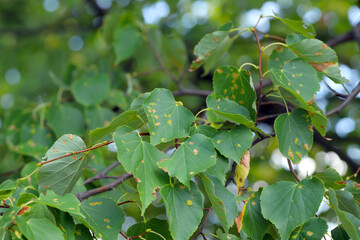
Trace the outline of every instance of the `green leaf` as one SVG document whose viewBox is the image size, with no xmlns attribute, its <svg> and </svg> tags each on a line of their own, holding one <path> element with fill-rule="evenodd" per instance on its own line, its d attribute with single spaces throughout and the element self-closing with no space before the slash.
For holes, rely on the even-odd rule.
<svg viewBox="0 0 360 240">
<path fill-rule="evenodd" d="M 341 189 L 345 187 L 345 183 L 340 175 L 336 170 L 331 168 L 327 168 L 322 172 L 315 174 L 314 176 L 319 179 L 323 182 L 326 188 Z"/>
<path fill-rule="evenodd" d="M 240 238 L 234 235 L 226 233 L 223 233 L 221 229 L 218 229 L 216 232 L 216 234 L 219 238 L 221 240 L 241 240 Z"/>
<path fill-rule="evenodd" d="M 17 186 L 17 182 L 16 182 L 12 180 L 8 179 L 6 180 L 0 184 L 0 201 L 4 200 L 10 196 L 11 196 L 14 191 L 16 190 Z"/>
<path fill-rule="evenodd" d="M 81 215 L 80 210 L 80 202 L 76 196 L 72 194 L 69 193 L 64 195 L 65 196 L 60 196 L 56 194 L 52 191 L 48 190 L 45 196 L 42 192 L 39 197 L 39 198 L 34 201 L 36 202 L 45 204 L 48 206 L 53 207 L 65 212 L 71 213 L 77 215 Z"/>
<path fill-rule="evenodd" d="M 168 183 L 168 175 L 159 169 L 156 163 L 168 157 L 165 153 L 161 152 L 156 148 L 147 142 L 142 141 L 142 140 L 138 133 L 129 127 L 124 126 L 118 128 L 114 133 L 113 137 L 118 150 L 118 159 L 127 172 L 132 172 L 135 177 L 139 179 L 138 188 L 142 205 L 142 214 L 144 214 L 147 206 L 155 199 L 154 192 L 157 187 L 160 187 Z"/>
<path fill-rule="evenodd" d="M 162 142 L 167 142 L 172 140 L 176 138 L 181 138 L 189 136 L 190 128 L 194 121 L 194 117 L 192 113 L 187 109 L 183 107 L 181 102 L 176 102 L 170 90 L 166 89 L 159 89 L 159 88 L 152 91 L 149 97 L 145 100 L 144 104 L 144 108 L 147 115 L 150 133 L 150 139 L 152 145 L 156 145 Z"/>
<path fill-rule="evenodd" d="M 293 93 L 299 94 L 305 101 L 309 101 L 313 98 L 316 93 L 320 88 L 319 80 L 315 69 L 301 59 L 297 58 L 285 63 L 282 69 L 270 69 L 269 73 L 270 72 L 275 85 L 280 86 L 284 88 Z"/>
<path fill-rule="evenodd" d="M 212 138 L 217 134 L 217 130 L 214 128 L 208 125 L 198 125 L 191 127 L 190 131 L 190 135 L 201 134 L 210 138 Z"/>
<path fill-rule="evenodd" d="M 200 174 L 201 179 L 208 197 L 213 207 L 215 212 L 219 219 L 221 224 L 227 233 L 229 228 L 233 225 L 234 220 L 237 216 L 237 204 L 234 195 L 228 190 L 224 186 L 217 178 L 212 177 L 208 177 L 204 174 Z"/>
<path fill-rule="evenodd" d="M 241 158 L 245 151 L 251 147 L 253 138 L 251 130 L 243 125 L 234 127 L 229 130 L 220 130 L 212 140 L 215 147 L 220 153 L 226 157 L 234 160 L 237 164 L 241 164 L 240 163 Z"/>
<path fill-rule="evenodd" d="M 360 188 L 359 184 L 353 181 L 349 180 L 350 181 L 347 181 L 346 185 L 345 190 L 353 194 L 355 200 L 359 203 L 360 203 Z"/>
<path fill-rule="evenodd" d="M 169 221 L 171 235 L 172 235 L 174 239 L 188 239 L 195 231 L 198 227 L 203 215 L 203 198 L 195 183 L 191 182 L 191 191 L 183 185 L 179 183 L 173 185 L 166 185 L 162 187 L 160 191 L 162 198 L 164 201 Z"/>
<path fill-rule="evenodd" d="M 87 227 L 98 237 L 104 240 L 110 240 L 117 239 L 118 235 L 125 220 L 124 213 L 120 207 L 111 199 L 100 197 L 92 197 L 92 198 L 85 200 L 81 203 L 81 213 L 86 217 L 83 217 L 76 215 L 71 214 L 78 219 Z"/>
<path fill-rule="evenodd" d="M 85 109 L 86 122 L 90 130 L 108 125 L 115 116 L 115 115 L 110 109 L 97 106 L 91 106 Z"/>
<path fill-rule="evenodd" d="M 84 130 L 84 123 L 83 116 L 80 110 L 67 103 L 64 103 L 60 105 L 56 104 L 53 104 L 47 113 L 47 123 L 55 132 L 58 138 L 64 134 L 70 134 L 82 135 Z"/>
<path fill-rule="evenodd" d="M 45 218 L 33 218 L 26 221 L 24 220 L 26 219 L 20 216 L 17 216 L 17 224 L 19 227 L 22 233 L 30 240 L 50 240 L 48 239 L 57 240 L 65 240 L 64 235 L 63 237 L 62 231 L 49 220 Z"/>
<path fill-rule="evenodd" d="M 162 39 L 162 44 L 161 55 L 165 66 L 174 73 L 175 76 L 180 76 L 182 71 L 183 71 L 185 66 L 187 67 L 187 61 L 188 59 L 187 50 L 184 42 L 180 37 L 176 36 L 164 36 Z"/>
<path fill-rule="evenodd" d="M 268 220 L 264 219 L 264 218 L 261 211 L 260 202 L 260 195 L 261 191 L 256 191 L 258 192 L 253 193 L 247 201 L 244 206 L 241 215 L 241 225 L 240 229 L 244 231 L 247 235 L 253 239 L 263 239 L 263 237 L 270 223 Z"/>
<path fill-rule="evenodd" d="M 261 206 L 262 212 L 265 218 L 270 220 L 276 226 L 280 233 L 281 239 L 288 239 L 294 228 L 302 224 L 315 215 L 321 203 L 325 190 L 324 186 L 321 181 L 315 178 L 310 179 L 305 179 L 296 184 L 292 182 L 282 181 L 269 186 L 264 189 L 261 195 Z"/>
<path fill-rule="evenodd" d="M 286 113 L 281 115 L 275 120 L 274 127 L 279 146 L 280 151 L 286 158 L 290 159 L 295 163 L 300 162 L 301 158 L 306 155 L 311 148 L 313 143 L 313 133 L 310 116 L 305 110 L 301 109 L 296 109 L 289 114 Z"/>
<path fill-rule="evenodd" d="M 45 154 L 48 148 L 39 144 L 37 144 L 33 141 L 32 140 L 28 140 L 27 142 L 20 144 L 14 147 L 14 151 L 22 155 L 33 157 L 39 159 Z"/>
<path fill-rule="evenodd" d="M 63 195 L 71 192 L 77 181 L 80 177 L 86 165 L 87 161 L 84 159 L 85 153 L 82 153 L 67 157 L 45 164 L 40 168 L 37 175 L 39 186 L 39 191 L 43 192 L 47 190 L 52 190 L 57 194 L 62 196 Z M 86 149 L 86 145 L 81 138 L 75 135 L 69 134 L 65 134 L 57 140 L 51 148 L 47 152 L 44 158 L 48 161 L 73 152 L 80 151 Z"/>
<path fill-rule="evenodd" d="M 256 98 L 256 93 L 252 84 L 252 80 L 250 75 L 247 71 L 243 70 L 239 72 L 238 69 L 232 66 L 223 66 L 216 69 L 213 79 L 214 92 L 215 96 L 221 96 L 225 98 L 225 99 L 229 99 L 237 103 L 241 106 L 245 107 L 249 112 L 252 120 L 255 121 L 256 115 L 256 104 L 255 106 Z"/>
<path fill-rule="evenodd" d="M 350 239 L 348 235 L 344 229 L 342 225 L 339 225 L 331 231 L 331 237 L 335 240 L 348 240 Z"/>
<path fill-rule="evenodd" d="M 131 25 L 126 25 L 128 26 L 122 26 L 117 28 L 114 33 L 114 38 L 113 45 L 116 58 L 115 64 L 117 64 L 124 60 L 125 60 L 132 56 L 136 51 L 140 45 L 142 41 L 142 36 L 140 32 L 136 27 Z"/>
<path fill-rule="evenodd" d="M 53 209 L 53 212 L 56 219 L 56 224 L 60 229 L 65 237 L 66 240 L 75 240 L 75 235 L 76 228 L 73 217 L 69 215 L 69 213 L 58 210 Z M 76 238 L 76 240 L 78 240 L 78 238 Z"/>
<path fill-rule="evenodd" d="M 290 238 L 296 240 L 301 240 L 305 239 L 310 240 L 320 240 L 325 234 L 328 228 L 326 221 L 323 218 L 313 217 L 302 225 L 299 229 L 296 230 L 292 233 Z"/>
<path fill-rule="evenodd" d="M 123 91 L 117 89 L 113 89 L 110 91 L 109 98 L 106 100 L 112 105 L 117 106 L 122 110 L 127 110 L 129 106 L 128 102 L 127 97 L 124 93 Z"/>
<path fill-rule="evenodd" d="M 106 99 L 109 94 L 110 90 L 110 80 L 108 76 L 102 73 L 92 75 L 94 74 L 84 76 L 80 79 L 74 82 L 73 83 L 71 89 L 76 101 L 86 106 L 95 105 L 102 103 Z"/>
<path fill-rule="evenodd" d="M 233 25 L 231 21 L 230 20 L 224 24 L 223 25 L 219 27 L 219 31 L 230 31 L 232 29 Z"/>
<path fill-rule="evenodd" d="M 196 58 L 192 63 L 191 68 L 190 66 L 190 71 L 194 71 L 199 68 L 214 51 L 226 38 L 229 32 L 227 31 L 215 31 L 215 32 L 207 34 L 203 37 L 195 47 L 194 50 L 194 54 Z"/>
<path fill-rule="evenodd" d="M 313 26 L 311 25 L 305 24 L 305 23 L 301 21 L 284 18 L 279 17 L 276 13 L 274 17 L 275 18 L 280 21 L 287 26 L 292 30 L 302 34 L 303 35 L 309 38 L 314 38 L 316 34 L 316 32 Z"/>
<path fill-rule="evenodd" d="M 217 154 L 216 159 L 216 164 L 213 166 L 207 169 L 204 173 L 206 175 L 210 175 L 215 177 L 219 179 L 224 186 L 225 183 L 226 178 L 225 173 L 228 169 L 229 163 L 228 159 L 221 155 L 222 154 Z"/>
<path fill-rule="evenodd" d="M 213 96 L 215 95 L 209 95 L 206 100 L 207 107 L 216 113 L 221 117 L 229 121 L 239 124 L 243 124 L 251 126 L 254 125 L 250 119 L 250 115 L 248 110 L 240 105 L 233 101 L 220 96 L 218 97 Z"/>
<path fill-rule="evenodd" d="M 49 220 L 55 224 L 56 222 L 56 220 L 54 216 L 47 206 L 43 204 L 32 204 L 29 206 L 27 206 L 23 208 L 20 212 L 22 212 L 20 215 L 26 219 L 26 221 L 30 219 L 34 219 L 36 218 L 41 219 L 45 218 Z"/>
<path fill-rule="evenodd" d="M 208 168 L 216 164 L 216 153 L 213 147 L 211 140 L 203 135 L 199 134 L 195 134 L 187 140 L 181 144 L 170 159 L 164 159 L 156 164 L 165 171 L 169 173 L 170 176 L 175 176 L 184 184 L 189 187 L 189 183 L 190 179 L 200 172 L 204 172 Z"/>
<path fill-rule="evenodd" d="M 87 228 L 82 224 L 78 224 L 77 223 L 75 232 L 76 236 L 76 240 L 93 240 L 93 237 L 92 237 L 90 232 L 88 228 Z"/>
<path fill-rule="evenodd" d="M 317 39 L 303 39 L 299 41 L 294 42 L 290 39 L 294 38 L 290 34 L 287 39 L 287 44 L 290 49 L 302 59 L 307 62 L 311 65 L 318 71 L 326 75 L 336 83 L 345 83 L 349 81 L 340 75 L 338 60 L 336 53 L 334 50 L 321 41 Z"/>
<path fill-rule="evenodd" d="M 143 236 L 142 234 L 142 238 L 148 240 L 172 240 L 171 234 L 170 234 L 168 222 L 166 220 L 162 220 L 154 218 L 150 218 L 152 219 L 147 220 L 144 222 L 137 223 L 131 226 L 127 231 L 126 236 L 131 237 L 138 236 L 147 231 Z M 150 229 L 153 232 L 148 232 Z M 160 234 L 161 236 L 158 235 Z"/>
<path fill-rule="evenodd" d="M 283 47 L 282 46 L 275 48 L 272 52 L 269 58 L 269 69 L 275 68 L 276 69 L 282 69 L 285 63 L 286 63 L 293 59 L 297 58 L 297 55 L 289 49 L 287 47 Z"/>
<path fill-rule="evenodd" d="M 355 217 L 360 218 L 360 208 L 358 204 L 354 199 L 353 195 L 350 192 L 346 191 L 339 190 L 335 190 L 335 194 L 338 204 L 339 209 L 350 213 L 354 215 Z"/>
<path fill-rule="evenodd" d="M 101 139 L 107 135 L 115 131 L 117 127 L 124 126 L 128 126 L 134 128 L 132 129 L 137 129 L 143 125 L 143 122 L 138 117 L 139 111 L 135 110 L 130 110 L 122 113 L 112 120 L 108 126 L 102 128 L 98 128 L 91 131 L 89 135 L 92 142 L 95 142 Z"/>
</svg>

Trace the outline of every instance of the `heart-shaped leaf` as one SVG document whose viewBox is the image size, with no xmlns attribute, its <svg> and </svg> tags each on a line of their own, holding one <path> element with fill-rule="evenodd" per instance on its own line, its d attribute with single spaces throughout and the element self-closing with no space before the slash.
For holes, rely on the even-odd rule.
<svg viewBox="0 0 360 240">
<path fill-rule="evenodd" d="M 168 240 L 172 240 L 171 234 L 170 234 L 168 222 L 165 220 L 161 220 L 156 218 L 152 218 L 143 222 L 137 223 L 133 225 L 127 230 L 126 234 L 128 237 L 132 237 L 141 235 L 142 238 L 148 240 L 161 240 L 165 239 Z M 153 232 L 149 232 L 150 229 Z M 147 232 L 144 234 L 142 233 Z"/>
<path fill-rule="evenodd" d="M 328 226 L 326 222 L 323 218 L 313 217 L 302 225 L 299 229 L 296 230 L 292 233 L 290 238 L 296 240 L 304 240 L 302 239 L 316 240 L 321 239 L 325 234 L 328 228 Z"/>
</svg>

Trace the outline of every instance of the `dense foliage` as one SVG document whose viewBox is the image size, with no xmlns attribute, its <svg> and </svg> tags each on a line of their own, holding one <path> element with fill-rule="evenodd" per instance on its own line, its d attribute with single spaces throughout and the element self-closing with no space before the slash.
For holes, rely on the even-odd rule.
<svg viewBox="0 0 360 240">
<path fill-rule="evenodd" d="M 357 182 L 358 165 L 345 153 L 332 145 L 330 137 L 338 138 L 330 120 L 357 105 L 360 84 L 341 75 L 338 54 L 331 48 L 350 40 L 360 41 L 359 24 L 346 34 L 325 42 L 317 38 L 316 28 L 299 20 L 289 19 L 275 13 L 256 16 L 257 20 L 252 26 L 233 26 L 234 16 L 218 20 L 218 28 L 197 25 L 198 32 L 192 35 L 178 25 L 170 16 L 158 25 L 148 25 L 139 15 L 140 10 L 146 9 L 146 3 L 120 1 L 107 11 L 94 1 L 87 1 L 87 8 L 94 17 L 92 35 L 86 39 L 91 47 L 81 50 L 84 41 L 77 36 L 71 37 L 68 43 L 73 52 L 68 60 L 67 52 L 61 53 L 63 43 L 52 34 L 47 34 L 46 49 L 56 57 L 45 64 L 58 63 L 60 70 L 45 67 L 45 71 L 31 74 L 53 79 L 42 84 L 47 95 L 38 95 L 38 101 L 28 100 L 26 94 L 40 93 L 38 84 L 16 91 L 23 92 L 28 105 L 20 106 L 23 99 L 17 100 L 18 107 L 14 107 L 2 96 L 2 107 L 7 110 L 1 113 L 0 149 L 4 152 L 0 164 L 4 170 L 0 177 L 0 239 L 138 239 L 316 239 L 360 239 L 360 186 Z M 334 151 L 346 161 L 349 171 L 323 167 L 314 173 L 300 175 L 294 168 L 308 158 L 322 152 L 322 162 L 326 157 L 322 149 Z M 324 84 L 334 86 L 352 87 L 348 93 L 338 92 L 328 86 L 333 93 L 333 101 L 327 110 L 318 106 L 317 95 Z M 1 42 L 8 45 L 5 51 L 11 51 L 11 38 L 23 34 L 34 34 L 16 30 L 10 23 Z M 281 170 L 276 171 L 270 163 L 275 158 L 285 160 L 289 171 Z M 18 82 L 18 70 L 12 69 L 6 73 L 6 80 L 10 85 Z M 274 36 L 263 32 L 259 28 L 265 22 L 275 25 Z M 75 22 L 65 9 L 61 14 L 66 21 L 62 27 L 68 27 Z M 168 1 L 169 11 L 180 10 L 186 3 L 181 1 L 177 5 Z M 68 1 L 74 17 L 79 15 L 78 3 Z M 356 109 L 348 114 L 356 119 L 360 112 Z M 8 1 L 6 12 L 10 14 L 14 7 Z M 234 1 L 225 2 L 222 8 L 227 9 L 229 4 L 237 5 Z M 76 25 L 89 20 L 78 17 Z M 278 150 L 282 155 L 270 156 Z M 47 30 L 34 28 L 35 33 Z M 6 22 L 21 22 L 21 18 Z M 324 203 L 330 207 L 323 211 Z M 330 225 L 336 225 L 330 233 Z"/>
</svg>

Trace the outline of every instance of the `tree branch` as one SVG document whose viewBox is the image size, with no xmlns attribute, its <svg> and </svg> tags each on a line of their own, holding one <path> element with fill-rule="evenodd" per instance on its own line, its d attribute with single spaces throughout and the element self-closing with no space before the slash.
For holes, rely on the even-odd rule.
<svg viewBox="0 0 360 240">
<path fill-rule="evenodd" d="M 326 116 L 329 117 L 335 114 L 339 113 L 351 102 L 353 98 L 355 98 L 360 91 L 360 83 L 358 83 L 356 87 L 355 87 L 351 93 L 340 105 L 326 113 Z"/>
<path fill-rule="evenodd" d="M 299 182 L 301 181 L 298 177 L 294 171 L 292 163 L 290 159 L 287 159 L 288 164 L 290 171 L 298 183 Z"/>
<path fill-rule="evenodd" d="M 96 180 L 102 179 L 106 177 L 106 174 L 117 166 L 121 164 L 120 163 L 119 161 L 116 161 L 103 171 L 98 174 L 95 176 L 84 181 L 83 184 L 84 185 L 88 184 Z"/>
<path fill-rule="evenodd" d="M 211 91 L 201 90 L 196 90 L 184 89 L 180 89 L 182 90 L 174 91 L 173 94 L 175 96 L 190 95 L 201 96 L 206 97 L 212 93 Z"/>
<path fill-rule="evenodd" d="M 104 192 L 113 190 L 115 187 L 119 185 L 124 181 L 134 176 L 132 175 L 134 174 L 126 173 L 117 178 L 117 180 L 103 186 L 93 189 L 80 193 L 76 194 L 76 197 L 81 201 L 82 201 L 90 197 Z"/>
<path fill-rule="evenodd" d="M 360 21 L 353 29 L 346 33 L 342 35 L 328 41 L 327 44 L 328 46 L 333 47 L 341 43 L 342 43 L 353 40 L 357 41 L 360 47 Z"/>
</svg>

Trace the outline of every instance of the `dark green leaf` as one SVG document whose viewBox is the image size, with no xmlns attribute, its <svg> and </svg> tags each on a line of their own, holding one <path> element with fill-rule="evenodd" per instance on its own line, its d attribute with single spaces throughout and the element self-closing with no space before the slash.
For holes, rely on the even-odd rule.
<svg viewBox="0 0 360 240">
<path fill-rule="evenodd" d="M 191 127 L 190 131 L 190 135 L 201 134 L 210 138 L 212 138 L 216 135 L 217 131 L 216 129 L 208 125 L 198 125 L 200 126 L 195 126 Z"/>
<path fill-rule="evenodd" d="M 326 188 L 341 189 L 345 187 L 345 183 L 340 175 L 336 170 L 331 168 L 327 168 L 322 172 L 315 174 L 314 176 L 319 179 L 323 182 Z"/>
<path fill-rule="evenodd" d="M 66 240 L 75 240 L 75 225 L 73 217 L 71 216 L 66 212 L 64 212 L 57 210 L 54 209 L 53 212 L 56 219 L 56 224 L 60 229 L 65 237 Z"/>
<path fill-rule="evenodd" d="M 111 90 L 111 91 L 107 100 L 109 103 L 115 106 L 117 106 L 121 109 L 123 110 L 127 110 L 129 106 L 128 102 L 127 97 L 123 92 L 123 91 L 116 89 Z"/>
<path fill-rule="evenodd" d="M 71 156 L 67 157 L 45 164 L 41 167 L 37 174 L 39 186 L 39 191 L 43 192 L 47 190 L 52 190 L 59 195 L 63 195 L 71 192 L 77 181 L 80 177 L 86 165 L 87 161 L 84 157 L 85 153 L 81 153 Z M 69 134 L 65 134 L 56 141 L 53 146 L 49 149 L 44 158 L 47 160 L 51 160 L 70 153 L 86 149 L 86 145 L 81 138 L 75 135 Z"/>
<path fill-rule="evenodd" d="M 270 72 L 275 85 L 280 86 L 284 88 L 293 93 L 299 94 L 305 101 L 309 101 L 313 98 L 316 93 L 320 88 L 319 80 L 316 71 L 310 65 L 299 58 L 297 58 L 285 63 L 283 69 L 270 69 Z"/>
<path fill-rule="evenodd" d="M 190 190 L 183 185 L 179 183 L 174 185 L 175 186 L 167 185 L 163 186 L 160 191 L 162 197 L 164 201 L 169 221 L 170 231 L 174 239 L 188 239 L 195 231 L 198 227 L 203 215 L 203 198 L 200 192 L 195 184 L 191 182 Z"/>
<path fill-rule="evenodd" d="M 117 64 L 124 60 L 125 60 L 133 55 L 136 51 L 140 45 L 142 40 L 142 36 L 140 32 L 136 27 L 131 25 L 126 25 L 128 26 L 122 26 L 117 28 L 114 33 L 114 38 L 113 45 L 116 56 L 116 60 L 115 63 Z"/>
<path fill-rule="evenodd" d="M 199 68 L 213 52 L 220 44 L 224 41 L 228 34 L 228 31 L 215 31 L 215 32 L 207 34 L 203 37 L 195 47 L 194 50 L 194 54 L 196 58 L 193 62 L 190 68 L 190 71 L 193 71 Z"/>
<path fill-rule="evenodd" d="M 296 240 L 304 240 L 302 239 L 311 240 L 321 240 L 321 239 L 325 234 L 328 228 L 326 221 L 322 218 L 313 217 L 302 225 L 299 229 L 296 230 L 292 233 L 290 238 Z"/>
<path fill-rule="evenodd" d="M 45 154 L 48 148 L 39 144 L 37 144 L 32 140 L 28 140 L 27 142 L 20 144 L 14 147 L 14 151 L 22 155 L 33 157 L 39 159 Z"/>
<path fill-rule="evenodd" d="M 281 239 L 288 239 L 294 228 L 302 224 L 314 216 L 318 209 L 322 200 L 325 190 L 324 186 L 321 181 L 315 178 L 310 179 L 305 179 L 297 184 L 290 182 L 282 181 L 284 182 L 278 182 L 265 188 L 261 195 L 261 206 L 262 212 L 265 218 L 270 220 L 276 226 L 280 233 Z"/>
<path fill-rule="evenodd" d="M 234 235 L 226 233 L 223 233 L 221 229 L 218 229 L 216 232 L 216 233 L 220 240 L 241 240 L 240 238 Z"/>
<path fill-rule="evenodd" d="M 76 215 L 71 214 L 78 219 L 87 227 L 98 237 L 104 240 L 110 240 L 117 239 L 120 230 L 125 220 L 124 214 L 122 210 L 113 200 L 101 197 L 92 197 L 92 198 L 85 200 L 81 203 L 81 213 L 86 217 L 83 217 Z"/>
<path fill-rule="evenodd" d="M 350 239 L 348 235 L 344 229 L 342 225 L 339 225 L 331 231 L 331 237 L 335 240 L 348 240 Z"/>
<path fill-rule="evenodd" d="M 245 107 L 249 112 L 253 121 L 255 120 L 256 114 L 256 104 L 255 106 L 256 98 L 256 93 L 252 84 L 252 80 L 250 75 L 247 71 L 243 70 L 239 72 L 238 69 L 232 66 L 221 66 L 215 71 L 213 79 L 214 93 L 215 96 L 221 96 L 225 98 L 225 99 L 229 99 L 237 103 L 241 106 Z"/>
<path fill-rule="evenodd" d="M 219 219 L 221 224 L 227 233 L 229 228 L 233 225 L 234 220 L 237 216 L 237 204 L 233 194 L 228 190 L 224 186 L 217 178 L 210 177 L 210 178 L 203 174 L 200 174 L 201 179 L 205 189 L 207 195 L 213 207 L 215 212 Z"/>
<path fill-rule="evenodd" d="M 219 31 L 230 31 L 232 29 L 233 25 L 231 21 L 230 20 L 224 24 L 223 25 L 219 27 Z"/>
<path fill-rule="evenodd" d="M 148 240 L 172 240 L 171 234 L 170 234 L 168 222 L 166 220 L 162 220 L 154 218 L 150 218 L 152 219 L 147 220 L 144 222 L 137 223 L 131 226 L 127 231 L 126 236 L 131 237 L 138 236 L 142 234 L 142 238 Z M 151 231 L 152 232 L 148 232 L 150 229 Z M 147 233 L 143 234 L 146 231 L 147 231 Z M 160 234 L 161 236 L 158 235 Z"/>
<path fill-rule="evenodd" d="M 212 140 L 215 147 L 221 154 L 228 158 L 232 159 L 239 164 L 242 156 L 246 150 L 250 148 L 252 144 L 252 133 L 250 129 L 243 125 L 241 125 L 231 128 L 233 129 L 219 131 L 216 135 Z"/>
<path fill-rule="evenodd" d="M 279 144 L 279 148 L 282 154 L 286 157 L 290 159 L 295 163 L 300 162 L 301 158 L 306 155 L 311 148 L 313 143 L 313 129 L 312 129 L 310 116 L 305 110 L 301 109 L 296 109 L 289 114 L 286 113 L 281 115 L 275 120 L 274 127 L 277 139 Z"/>
<path fill-rule="evenodd" d="M 345 190 L 352 193 L 354 197 L 355 200 L 359 203 L 360 203 L 360 188 L 359 184 L 355 182 L 350 180 L 351 181 L 347 181 L 346 185 Z"/>
<path fill-rule="evenodd" d="M 241 226 L 241 230 L 243 230 L 247 235 L 253 239 L 262 239 L 265 233 L 270 222 L 264 218 L 261 211 L 260 202 L 260 191 L 253 193 L 247 201 L 242 211 Z"/>
<path fill-rule="evenodd" d="M 189 187 L 189 183 L 190 179 L 200 172 L 204 172 L 208 168 L 216 164 L 216 153 L 214 149 L 210 139 L 200 134 L 195 134 L 187 140 L 181 144 L 170 159 L 164 159 L 156 164 L 165 171 L 169 173 L 170 176 L 175 176 L 184 184 Z"/>
<path fill-rule="evenodd" d="M 49 126 L 53 129 L 58 137 L 62 136 L 64 134 L 70 134 L 82 135 L 84 128 L 84 122 L 82 113 L 76 108 L 69 104 L 66 103 L 59 105 L 53 103 L 47 115 L 47 122 Z"/>
<path fill-rule="evenodd" d="M 132 172 L 136 178 L 140 180 L 138 184 L 138 189 L 142 203 L 142 214 L 145 212 L 146 208 L 155 198 L 153 194 L 155 189 L 168 183 L 168 175 L 159 169 L 156 163 L 168 157 L 165 153 L 161 152 L 156 148 L 147 142 L 142 141 L 142 140 L 138 133 L 129 127 L 124 126 L 118 128 L 114 133 L 114 140 L 118 150 L 118 159 L 124 167 L 127 172 Z"/>
<path fill-rule="evenodd" d="M 287 44 L 290 49 L 302 59 L 307 62 L 311 65 L 318 71 L 326 75 L 336 83 L 345 83 L 349 81 L 340 75 L 338 60 L 337 56 L 334 50 L 329 47 L 321 41 L 317 39 L 304 39 L 295 42 L 291 40 L 290 43 L 287 38 Z"/>
<path fill-rule="evenodd" d="M 280 17 L 276 14 L 275 13 L 275 18 L 277 19 L 287 26 L 292 30 L 302 34 L 303 35 L 309 38 L 314 38 L 316 34 L 316 32 L 313 26 L 311 25 L 305 24 L 304 22 Z"/>
<path fill-rule="evenodd" d="M 108 76 L 102 73 L 92 75 L 86 75 L 81 78 L 73 83 L 71 89 L 76 101 L 86 106 L 95 105 L 99 104 L 106 99 L 109 94 L 110 90 L 110 80 Z"/>
<path fill-rule="evenodd" d="M 100 128 L 108 125 L 115 116 L 115 115 L 110 109 L 97 106 L 92 106 L 85 109 L 86 122 L 88 126 L 88 129 L 93 130 L 91 129 Z"/>
<path fill-rule="evenodd" d="M 213 166 L 207 169 L 204 173 L 206 175 L 210 175 L 215 177 L 219 179 L 222 183 L 222 184 L 226 184 L 225 183 L 226 178 L 225 173 L 228 169 L 229 162 L 228 159 L 223 156 L 219 154 L 217 154 L 216 159 L 216 164 Z"/>
<path fill-rule="evenodd" d="M 10 196 L 17 187 L 17 183 L 15 181 L 8 179 L 6 180 L 0 184 L 0 201 L 4 200 Z"/>
<path fill-rule="evenodd" d="M 75 237 L 76 235 L 76 240 L 93 240 L 93 237 L 92 237 L 90 232 L 88 228 L 87 228 L 82 224 L 77 224 L 76 226 L 75 235 L 76 233 Z"/>
<path fill-rule="evenodd" d="M 63 237 L 62 231 L 49 220 L 45 218 L 32 218 L 26 221 L 22 216 L 17 216 L 17 224 L 19 227 L 22 233 L 30 240 L 50 240 L 48 239 L 57 240 L 65 240 L 64 235 Z"/>
<path fill-rule="evenodd" d="M 190 127 L 194 121 L 194 117 L 192 113 L 187 109 L 183 107 L 181 102 L 176 102 L 170 90 L 166 89 L 154 89 L 144 103 L 144 108 L 148 118 L 148 122 L 149 126 L 151 144 L 156 145 L 162 142 L 167 142 L 172 140 L 176 138 L 181 138 L 189 136 Z"/>
<path fill-rule="evenodd" d="M 297 55 L 286 47 L 277 47 L 277 48 L 273 50 L 269 58 L 269 69 L 273 68 L 276 69 L 282 69 L 285 63 L 286 63 L 293 59 L 297 58 Z"/>
<path fill-rule="evenodd" d="M 353 195 L 350 192 L 346 191 L 339 190 L 335 190 L 335 195 L 338 202 L 338 206 L 340 210 L 348 212 L 354 215 L 355 217 L 360 218 L 360 208 L 358 204 L 354 199 Z"/>
<path fill-rule="evenodd" d="M 123 126 L 128 126 L 134 128 L 132 129 L 137 129 L 143 125 L 143 123 L 138 116 L 139 112 L 140 111 L 134 110 L 130 110 L 125 112 L 124 112 L 119 115 L 114 119 L 112 120 L 108 126 L 102 128 L 98 128 L 91 131 L 89 135 L 92 142 L 95 142 L 99 140 L 112 132 L 114 132 L 118 127 Z"/>
<path fill-rule="evenodd" d="M 53 191 L 49 190 L 48 190 L 45 195 L 41 192 L 40 197 L 34 202 L 37 202 L 45 204 L 51 207 L 53 207 L 65 212 L 71 213 L 77 215 L 81 215 L 80 210 L 80 202 L 76 196 L 72 194 L 66 194 L 62 196 L 56 195 Z"/>
</svg>

